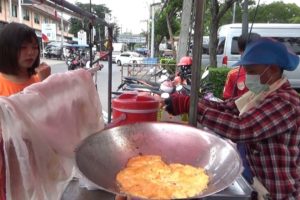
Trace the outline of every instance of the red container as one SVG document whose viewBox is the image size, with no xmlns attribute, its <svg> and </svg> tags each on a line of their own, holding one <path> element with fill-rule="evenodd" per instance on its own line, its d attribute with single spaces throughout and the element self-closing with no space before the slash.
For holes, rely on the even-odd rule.
<svg viewBox="0 0 300 200">
<path fill-rule="evenodd" d="M 147 96 L 142 96 L 138 95 L 135 93 L 126 93 L 121 95 L 117 98 L 112 101 L 113 116 L 113 120 L 116 125 L 120 125 L 138 122 L 151 121 L 157 121 L 157 114 L 159 107 L 159 101 L 154 98 L 155 97 Z"/>
</svg>

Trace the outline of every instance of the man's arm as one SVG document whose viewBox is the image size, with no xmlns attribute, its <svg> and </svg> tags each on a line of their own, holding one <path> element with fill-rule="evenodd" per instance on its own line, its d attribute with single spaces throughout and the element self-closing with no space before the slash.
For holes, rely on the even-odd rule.
<svg viewBox="0 0 300 200">
<path fill-rule="evenodd" d="M 198 119 L 200 123 L 204 126 L 221 135 L 235 141 L 243 141 L 247 140 L 256 141 L 262 140 L 270 137 L 276 134 L 287 132 L 295 126 L 297 118 L 297 112 L 289 102 L 283 100 L 279 97 L 275 97 L 266 99 L 266 101 L 258 107 L 250 109 L 249 111 L 240 116 L 232 114 L 229 110 L 225 111 L 226 112 L 210 108 L 204 105 L 199 105 L 198 112 L 202 115 Z"/>
<path fill-rule="evenodd" d="M 187 113 L 189 112 L 190 100 L 190 96 L 185 95 L 177 93 L 174 93 L 170 98 L 165 100 L 166 109 L 170 114 L 174 115 L 178 115 L 182 114 Z M 239 113 L 234 102 L 235 99 L 230 99 L 226 101 L 222 102 L 216 102 L 203 99 L 201 99 L 198 106 L 200 108 L 202 104 L 203 106 L 218 110 L 225 112 L 231 111 L 231 112 L 236 114 L 237 115 Z"/>
</svg>

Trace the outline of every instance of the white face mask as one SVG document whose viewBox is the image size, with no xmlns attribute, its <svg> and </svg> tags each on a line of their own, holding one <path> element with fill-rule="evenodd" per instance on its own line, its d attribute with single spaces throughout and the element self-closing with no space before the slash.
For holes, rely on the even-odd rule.
<svg viewBox="0 0 300 200">
<path fill-rule="evenodd" d="M 269 85 L 267 84 L 262 84 L 260 80 L 260 77 L 269 69 L 267 68 L 262 74 L 258 74 L 254 75 L 246 74 L 246 79 L 245 84 L 249 90 L 256 94 L 259 94 L 260 92 L 269 90 Z"/>
</svg>

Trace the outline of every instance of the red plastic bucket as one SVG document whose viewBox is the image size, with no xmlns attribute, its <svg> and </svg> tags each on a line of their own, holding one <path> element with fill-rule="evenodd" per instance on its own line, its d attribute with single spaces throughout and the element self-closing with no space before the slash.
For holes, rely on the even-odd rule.
<svg viewBox="0 0 300 200">
<path fill-rule="evenodd" d="M 130 123 L 146 121 L 157 121 L 157 114 L 159 107 L 159 101 L 154 98 L 155 97 L 149 96 L 144 96 L 138 95 L 135 93 L 126 93 L 121 95 L 112 101 L 113 117 L 113 121 L 116 122 L 116 125 L 128 124 Z"/>
</svg>

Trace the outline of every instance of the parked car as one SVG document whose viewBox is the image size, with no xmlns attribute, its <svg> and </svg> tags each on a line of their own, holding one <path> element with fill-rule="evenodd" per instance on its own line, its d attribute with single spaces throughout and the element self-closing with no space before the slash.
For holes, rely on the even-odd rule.
<svg viewBox="0 0 300 200">
<path fill-rule="evenodd" d="M 139 54 L 135 52 L 124 52 L 119 55 L 115 57 L 117 58 L 115 59 L 118 66 L 120 66 L 124 64 L 139 64 L 143 62 L 141 61 L 143 61 L 145 57 L 140 54 Z"/>
<path fill-rule="evenodd" d="M 128 51 L 128 47 L 127 44 L 123 43 L 112 43 L 113 47 L 112 56 L 112 62 L 115 63 L 116 63 L 117 59 L 116 61 L 116 57 L 120 55 L 122 53 Z"/>
<path fill-rule="evenodd" d="M 55 41 L 57 42 L 52 42 L 48 43 L 46 47 L 45 46 L 43 53 L 44 51 L 44 56 L 47 58 L 54 58 L 63 60 L 66 56 L 66 48 L 70 48 L 72 45 L 68 43 L 63 43 L 63 47 L 61 42 L 59 42 Z"/>
<path fill-rule="evenodd" d="M 229 25 L 224 25 L 219 28 L 218 35 L 217 60 L 217 66 L 225 66 L 230 67 L 240 59 L 240 53 L 238 50 L 237 41 L 238 37 L 242 34 L 242 24 L 227 24 Z M 276 24 L 268 23 L 270 24 L 258 23 L 253 25 L 251 33 L 252 32 L 256 33 L 263 37 L 270 37 L 275 39 L 281 42 L 291 49 L 300 57 L 300 24 L 281 24 L 283 23 Z M 284 72 L 285 75 L 289 80 L 293 88 L 300 90 L 300 63 L 296 70 L 291 72 L 287 71 Z M 205 66 L 209 64 L 209 54 L 202 54 L 202 65 Z M 251 25 L 249 25 L 249 30 L 250 32 Z"/>
<path fill-rule="evenodd" d="M 149 54 L 149 50 L 146 48 L 136 48 L 135 51 L 136 52 L 142 55 L 147 56 Z"/>
</svg>

